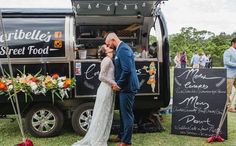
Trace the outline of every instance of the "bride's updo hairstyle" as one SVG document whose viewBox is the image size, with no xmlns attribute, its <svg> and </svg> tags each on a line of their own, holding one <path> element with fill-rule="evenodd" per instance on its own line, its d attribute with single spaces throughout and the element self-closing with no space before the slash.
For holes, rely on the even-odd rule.
<svg viewBox="0 0 236 146">
<path fill-rule="evenodd" d="M 100 54 L 100 59 L 103 60 L 103 58 L 107 57 L 106 56 L 106 50 L 105 49 L 106 45 L 102 45 L 99 50 Z"/>
</svg>

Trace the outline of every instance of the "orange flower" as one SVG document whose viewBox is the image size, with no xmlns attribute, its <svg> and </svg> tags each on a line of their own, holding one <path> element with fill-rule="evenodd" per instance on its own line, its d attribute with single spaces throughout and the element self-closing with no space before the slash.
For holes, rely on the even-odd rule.
<svg viewBox="0 0 236 146">
<path fill-rule="evenodd" d="M 64 88 L 68 88 L 71 84 L 72 83 L 71 79 L 66 79 L 64 83 Z"/>
<path fill-rule="evenodd" d="M 58 79 L 59 77 L 60 76 L 56 73 L 52 75 L 53 80 L 54 79 Z"/>
<path fill-rule="evenodd" d="M 32 77 L 31 80 L 36 83 L 40 82 L 38 81 L 40 80 L 36 77 Z"/>
<path fill-rule="evenodd" d="M 152 69 L 149 70 L 149 75 L 153 75 L 156 74 L 156 71 Z"/>
<path fill-rule="evenodd" d="M 0 83 L 0 90 L 6 91 L 7 89 L 7 87 L 5 83 L 1 82 Z"/>
</svg>

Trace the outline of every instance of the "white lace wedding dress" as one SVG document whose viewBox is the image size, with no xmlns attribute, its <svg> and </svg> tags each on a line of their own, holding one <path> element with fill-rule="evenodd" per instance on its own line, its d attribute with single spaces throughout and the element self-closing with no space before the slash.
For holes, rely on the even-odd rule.
<svg viewBox="0 0 236 146">
<path fill-rule="evenodd" d="M 93 114 L 91 124 L 88 131 L 83 139 L 73 144 L 72 146 L 107 146 L 107 142 L 109 137 L 112 124 L 114 107 L 115 100 L 113 96 L 113 92 L 111 86 L 114 82 L 115 84 L 114 77 L 114 66 L 112 61 L 109 57 L 105 57 L 102 61 L 101 63 L 101 67 L 99 77 L 99 81 L 100 79 L 101 83 L 97 91 L 97 94 L 95 104 L 93 111 Z"/>
</svg>

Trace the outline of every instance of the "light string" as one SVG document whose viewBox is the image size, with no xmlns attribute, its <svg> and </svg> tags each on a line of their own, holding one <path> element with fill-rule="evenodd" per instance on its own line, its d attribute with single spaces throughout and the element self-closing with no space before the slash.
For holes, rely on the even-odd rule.
<svg viewBox="0 0 236 146">
<path fill-rule="evenodd" d="M 119 1 L 120 2 L 116 1 L 113 3 L 107 4 L 100 2 L 95 2 L 85 3 L 83 2 L 75 4 L 74 8 L 75 6 L 78 9 L 82 8 L 81 7 L 81 5 L 87 5 L 87 7 L 90 11 L 92 8 L 92 4 L 96 3 L 95 8 L 97 8 L 97 9 L 101 7 L 101 6 L 105 6 L 108 8 L 105 10 L 109 11 L 111 10 L 111 6 L 114 5 L 116 7 L 120 5 L 123 5 L 123 9 L 126 10 L 129 8 L 127 7 L 133 7 L 134 10 L 138 10 L 139 7 L 143 7 L 142 8 L 146 7 L 146 2 L 142 2 L 140 6 L 139 5 L 138 1 L 137 3 L 126 3 Z"/>
</svg>

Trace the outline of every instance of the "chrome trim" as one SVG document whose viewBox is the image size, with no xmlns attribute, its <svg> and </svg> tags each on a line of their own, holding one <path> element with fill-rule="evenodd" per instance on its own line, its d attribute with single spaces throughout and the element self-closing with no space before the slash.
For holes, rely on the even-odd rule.
<svg viewBox="0 0 236 146">
<path fill-rule="evenodd" d="M 55 126 L 56 125 L 56 121 L 55 114 L 54 114 L 50 111 L 48 110 L 43 109 L 36 111 L 33 115 L 31 121 L 31 122 L 33 129 L 41 133 L 47 133 L 51 131 Z"/>
<path fill-rule="evenodd" d="M 65 57 L 68 58 L 69 56 L 70 42 L 69 44 L 70 38 L 70 31 L 69 28 L 70 30 L 70 26 L 69 23 L 70 25 L 70 21 L 69 17 L 65 17 Z"/>
<path fill-rule="evenodd" d="M 158 60 L 158 93 L 160 96 L 160 85 L 161 87 L 160 78 L 160 64 L 161 64 Z"/>
<path fill-rule="evenodd" d="M 158 61 L 158 59 L 156 58 L 145 58 L 147 59 L 141 58 L 135 58 L 135 61 L 138 62 L 147 61 L 147 62 L 151 61 L 149 62 L 154 61 Z"/>
<path fill-rule="evenodd" d="M 136 96 L 140 96 L 149 95 L 156 96 L 161 94 L 159 93 L 140 93 L 136 94 Z M 94 97 L 96 98 L 96 95 L 78 95 L 74 97 L 77 98 L 86 98 L 91 97 L 89 98 Z"/>
<path fill-rule="evenodd" d="M 76 59 L 75 52 L 74 53 L 74 48 L 76 44 L 75 43 L 75 22 L 74 17 L 69 16 L 67 17 L 68 19 L 68 26 L 67 24 L 68 28 L 69 38 L 68 44 L 69 42 L 68 53 L 68 59 L 72 61 L 72 60 Z"/>
<path fill-rule="evenodd" d="M 56 57 L 52 58 L 43 57 L 39 58 L 10 58 L 10 62 L 13 64 L 28 63 L 28 62 L 33 63 L 41 63 L 56 62 L 54 61 L 61 62 L 59 61 L 63 62 L 67 61 L 67 58 L 63 57 Z M 2 64 L 6 64 L 8 63 L 7 59 L 3 58 L 5 59 L 1 58 L 1 62 Z"/>
<path fill-rule="evenodd" d="M 16 62 L 10 62 L 13 64 L 45 64 L 58 63 L 69 63 L 69 61 L 67 60 L 55 60 L 44 62 L 40 62 L 36 61 L 38 62 L 34 61 L 30 61 L 28 60 L 24 62 L 18 62 L 20 61 Z M 0 63 L 5 64 L 6 64 L 8 63 L 2 62 Z"/>
<path fill-rule="evenodd" d="M 72 64 L 73 70 L 73 76 L 76 80 L 75 70 L 76 66 L 75 68 L 76 60 L 73 60 L 73 66 Z M 75 84 L 74 91 L 74 97 L 75 99 L 77 97 L 77 93 L 76 95 L 77 91 L 77 87 L 76 89 L 77 86 Z M 75 82 L 76 82 L 76 81 L 75 80 Z"/>
<path fill-rule="evenodd" d="M 159 47 L 158 52 L 158 58 L 159 62 L 163 62 L 163 40 L 161 28 L 160 21 L 156 16 L 155 27 L 156 30 L 155 31 L 156 33 L 155 34 L 157 39 L 158 45 L 158 49 Z"/>
<path fill-rule="evenodd" d="M 96 95 L 76 95 L 75 98 L 88 98 L 91 97 L 89 98 L 94 97 L 96 98 Z"/>
<path fill-rule="evenodd" d="M 75 62 L 99 62 L 100 64 L 101 60 L 99 59 L 76 59 Z"/>
<path fill-rule="evenodd" d="M 137 93 L 136 96 L 140 96 L 149 95 L 154 95 L 152 96 L 160 95 L 160 93 Z"/>
<path fill-rule="evenodd" d="M 69 68 L 69 77 L 70 79 L 72 74 L 71 69 L 71 62 L 68 62 Z"/>
<path fill-rule="evenodd" d="M 93 109 L 88 109 L 84 111 L 80 114 L 82 115 L 79 115 L 79 124 L 82 130 L 83 129 L 84 131 L 88 131 L 89 128 L 92 120 Z"/>
</svg>

